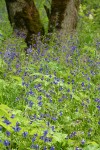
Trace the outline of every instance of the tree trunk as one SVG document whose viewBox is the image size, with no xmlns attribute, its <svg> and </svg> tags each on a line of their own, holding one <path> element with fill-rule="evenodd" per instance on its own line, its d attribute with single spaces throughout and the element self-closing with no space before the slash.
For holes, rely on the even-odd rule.
<svg viewBox="0 0 100 150">
<path fill-rule="evenodd" d="M 80 2 L 80 0 L 52 0 L 51 8 L 51 12 L 49 20 L 49 31 L 52 32 L 54 28 L 57 32 L 58 30 L 58 33 L 63 34 L 67 32 L 67 33 L 71 33 L 71 32 L 75 31 L 77 24 L 78 14 L 78 10 Z"/>
<path fill-rule="evenodd" d="M 37 34 L 38 32 L 44 33 L 43 27 L 41 22 L 40 19 L 39 13 L 36 7 L 35 8 L 34 0 L 5 0 L 8 12 L 9 19 L 14 29 L 17 29 L 18 32 L 23 32 L 26 34 L 26 38 L 25 40 L 28 45 L 28 47 L 31 43 L 31 35 L 33 34 Z M 74 32 L 76 28 L 77 22 L 78 13 L 79 3 L 80 0 L 52 0 L 51 3 L 51 12 L 49 12 L 49 16 L 47 13 L 47 15 L 49 18 L 49 32 L 53 32 L 53 28 L 54 29 L 58 32 L 57 33 L 64 35 L 62 34 L 69 33 Z"/>
<path fill-rule="evenodd" d="M 36 8 L 33 0 L 5 0 L 6 2 L 7 9 L 8 13 L 8 15 L 10 22 L 14 29 L 15 31 L 16 29 L 17 33 L 24 33 L 26 36 L 25 40 L 28 45 L 28 47 L 31 43 L 31 38 L 32 34 L 38 34 L 40 31 L 43 35 L 44 30 L 43 32 L 43 27 L 41 23 L 39 14 L 37 9 Z"/>
</svg>

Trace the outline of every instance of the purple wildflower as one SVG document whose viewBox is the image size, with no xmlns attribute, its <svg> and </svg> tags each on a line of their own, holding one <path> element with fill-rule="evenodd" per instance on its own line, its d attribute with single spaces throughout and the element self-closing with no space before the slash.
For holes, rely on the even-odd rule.
<svg viewBox="0 0 100 150">
<path fill-rule="evenodd" d="M 32 107 L 34 103 L 31 101 L 29 101 L 29 105 L 27 106 Z"/>
<path fill-rule="evenodd" d="M 28 134 L 28 132 L 23 132 L 22 136 L 23 134 L 23 137 L 26 137 Z"/>
<path fill-rule="evenodd" d="M 32 141 L 33 143 L 36 139 L 34 136 L 32 139 Z"/>
<path fill-rule="evenodd" d="M 82 84 L 82 88 L 84 86 L 84 82 L 82 82 L 81 86 Z"/>
<path fill-rule="evenodd" d="M 84 145 L 85 144 L 85 140 L 83 139 L 82 138 L 81 144 Z"/>
<path fill-rule="evenodd" d="M 55 128 L 54 126 L 51 127 L 52 129 L 53 132 Z"/>
<path fill-rule="evenodd" d="M 13 126 L 13 128 L 15 132 L 18 132 L 22 129 L 20 127 L 16 125 L 14 128 Z"/>
<path fill-rule="evenodd" d="M 32 143 L 31 148 L 38 150 L 39 149 L 39 145 L 37 144 L 35 145 L 33 144 Z"/>
<path fill-rule="evenodd" d="M 6 146 L 6 147 L 10 145 L 10 142 L 8 140 L 4 140 L 4 146 Z"/>
<path fill-rule="evenodd" d="M 8 131 L 6 131 L 6 135 L 9 136 L 10 136 L 11 133 Z"/>
<path fill-rule="evenodd" d="M 49 149 L 51 150 L 55 150 L 55 147 L 53 146 Z"/>
<path fill-rule="evenodd" d="M 38 106 L 43 106 L 41 105 L 43 104 L 41 100 L 39 103 L 38 101 Z"/>
<path fill-rule="evenodd" d="M 11 117 L 12 119 L 15 118 L 15 114 L 12 114 Z"/>
<path fill-rule="evenodd" d="M 97 107 L 100 112 L 100 105 L 97 106 Z"/>
<path fill-rule="evenodd" d="M 52 117 L 52 120 L 55 121 L 58 119 L 56 117 Z"/>
<path fill-rule="evenodd" d="M 48 134 L 48 130 L 45 130 L 44 132 L 44 136 L 46 136 Z"/>
<path fill-rule="evenodd" d="M 6 118 L 3 122 L 7 124 L 5 125 L 8 125 L 12 123 L 8 120 Z"/>
</svg>

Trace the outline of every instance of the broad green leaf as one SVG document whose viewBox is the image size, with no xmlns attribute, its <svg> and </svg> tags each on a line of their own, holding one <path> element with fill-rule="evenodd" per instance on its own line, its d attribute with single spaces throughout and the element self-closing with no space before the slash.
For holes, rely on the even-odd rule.
<svg viewBox="0 0 100 150">
<path fill-rule="evenodd" d="M 85 147 L 84 146 L 84 150 L 100 150 L 99 146 L 97 145 L 90 145 L 92 144 L 89 145 Z"/>
<path fill-rule="evenodd" d="M 90 141 L 88 142 L 87 143 L 87 144 L 95 146 L 99 146 L 99 144 L 94 141 Z"/>
<path fill-rule="evenodd" d="M 62 133 L 57 133 L 57 132 L 53 134 L 53 141 L 55 142 L 59 142 L 60 143 L 64 141 L 67 135 Z"/>
<path fill-rule="evenodd" d="M 23 82 L 22 81 L 21 77 L 17 76 L 11 76 L 11 77 L 19 82 Z"/>
<path fill-rule="evenodd" d="M 68 145 L 70 146 L 74 146 L 75 140 L 68 139 Z"/>
</svg>

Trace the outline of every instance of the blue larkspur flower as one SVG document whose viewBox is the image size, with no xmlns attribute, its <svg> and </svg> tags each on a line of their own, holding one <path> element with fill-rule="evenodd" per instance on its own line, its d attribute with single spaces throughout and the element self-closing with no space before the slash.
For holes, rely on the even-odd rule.
<svg viewBox="0 0 100 150">
<path fill-rule="evenodd" d="M 51 142 L 52 139 L 47 137 L 45 137 L 44 140 L 44 142 Z"/>
<path fill-rule="evenodd" d="M 38 100 L 42 100 L 42 96 L 38 96 Z"/>
<path fill-rule="evenodd" d="M 39 149 L 39 145 L 38 144 L 34 145 L 36 144 L 32 144 L 31 147 L 33 149 L 39 150 L 37 149 Z"/>
<path fill-rule="evenodd" d="M 32 141 L 33 143 L 36 139 L 34 136 L 32 139 Z"/>
<path fill-rule="evenodd" d="M 49 149 L 51 150 L 55 150 L 55 147 L 53 146 Z"/>
<path fill-rule="evenodd" d="M 24 132 L 22 133 L 23 137 L 26 137 L 28 134 L 28 132 Z"/>
<path fill-rule="evenodd" d="M 52 120 L 55 121 L 58 119 L 56 117 L 52 117 Z"/>
<path fill-rule="evenodd" d="M 97 106 L 97 107 L 100 112 L 100 105 Z"/>
<path fill-rule="evenodd" d="M 81 85 L 84 86 L 84 82 L 82 82 Z"/>
<path fill-rule="evenodd" d="M 43 106 L 41 105 L 43 104 L 41 100 L 39 103 L 38 101 L 38 106 Z"/>
<path fill-rule="evenodd" d="M 82 138 L 81 144 L 84 145 L 85 144 L 85 140 L 83 139 Z"/>
<path fill-rule="evenodd" d="M 53 132 L 55 128 L 55 127 L 53 125 L 51 128 Z"/>
<path fill-rule="evenodd" d="M 6 135 L 9 136 L 10 136 L 11 133 L 8 131 L 6 131 Z"/>
<path fill-rule="evenodd" d="M 46 136 L 48 134 L 48 130 L 45 130 L 44 132 L 44 136 Z"/>
<path fill-rule="evenodd" d="M 15 118 L 15 114 L 13 114 L 12 113 L 11 118 Z"/>
<path fill-rule="evenodd" d="M 15 132 L 18 132 L 22 129 L 18 126 L 17 126 L 13 127 L 13 128 Z"/>
<path fill-rule="evenodd" d="M 7 125 L 11 124 L 11 122 L 7 119 L 6 118 L 3 122 Z"/>
<path fill-rule="evenodd" d="M 47 150 L 47 149 L 46 145 L 43 149 L 43 150 Z"/>
<path fill-rule="evenodd" d="M 40 138 L 41 140 L 45 140 L 43 139 L 46 137 L 42 136 Z"/>
<path fill-rule="evenodd" d="M 6 147 L 10 145 L 10 142 L 8 140 L 4 140 L 4 146 L 6 146 Z"/>
<path fill-rule="evenodd" d="M 32 107 L 34 103 L 30 100 L 28 106 L 31 107 Z"/>
</svg>

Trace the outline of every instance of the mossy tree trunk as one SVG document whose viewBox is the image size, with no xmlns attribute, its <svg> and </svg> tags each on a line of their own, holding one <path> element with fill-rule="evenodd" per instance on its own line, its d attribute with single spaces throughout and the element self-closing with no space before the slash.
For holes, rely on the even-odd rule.
<svg viewBox="0 0 100 150">
<path fill-rule="evenodd" d="M 39 14 L 37 8 L 36 9 L 35 4 L 33 0 L 5 0 L 8 13 L 8 15 L 10 22 L 13 27 L 15 31 L 18 31 L 18 33 L 22 33 L 26 34 L 26 38 L 25 40 L 28 45 L 29 46 L 31 42 L 31 38 L 32 34 L 38 34 L 40 31 L 43 35 L 44 30 L 43 32 L 43 27 L 41 23 Z"/>
<path fill-rule="evenodd" d="M 14 29 L 17 29 L 18 31 L 26 33 L 26 39 L 25 39 L 27 44 L 30 45 L 31 41 L 31 36 L 32 34 L 36 34 L 40 31 L 43 35 L 44 33 L 44 31 L 42 23 L 41 24 L 39 13 L 35 5 L 34 0 L 5 0 L 8 12 L 8 15 L 10 22 Z M 49 29 L 48 27 L 49 32 L 53 32 L 53 28 L 54 29 L 59 33 L 61 33 L 63 34 L 67 32 L 70 33 L 75 31 L 77 23 L 78 14 L 79 2 L 81 0 L 51 0 L 51 11 L 47 15 L 49 19 Z"/>
<path fill-rule="evenodd" d="M 52 29 L 54 29 L 60 33 L 63 34 L 67 32 L 70 33 L 75 31 L 77 24 L 78 16 L 78 12 L 80 1 L 81 0 L 52 0 L 51 8 L 51 12 L 49 22 L 49 30 L 52 31 L 54 30 Z"/>
</svg>

